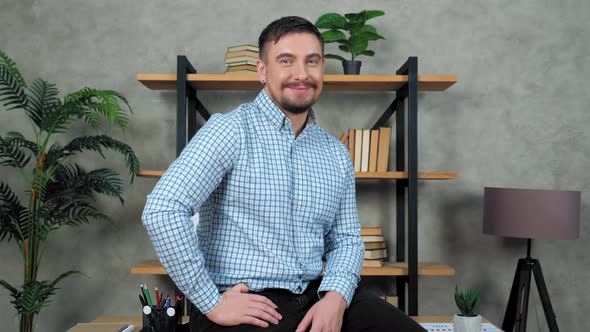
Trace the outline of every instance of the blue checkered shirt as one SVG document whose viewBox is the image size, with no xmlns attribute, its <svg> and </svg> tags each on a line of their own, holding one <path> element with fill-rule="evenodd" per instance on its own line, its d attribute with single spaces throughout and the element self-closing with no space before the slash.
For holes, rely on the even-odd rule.
<svg viewBox="0 0 590 332">
<path fill-rule="evenodd" d="M 226 114 L 215 114 L 197 133 L 161 178 L 148 198 L 142 219 L 160 260 L 176 285 L 201 312 L 208 313 L 220 302 L 222 292 L 239 283 L 245 283 L 255 292 L 269 287 L 287 289 L 296 294 L 301 294 L 309 283 L 322 275 L 324 260 L 325 268 L 318 294 L 329 291 L 340 293 L 349 305 L 359 280 L 364 251 L 356 205 L 354 172 L 346 147 L 318 126 L 312 111 L 302 132 L 295 138 L 290 121 L 263 90 L 253 102 L 247 103 Z M 190 216 L 200 213 L 196 234 Z"/>
</svg>

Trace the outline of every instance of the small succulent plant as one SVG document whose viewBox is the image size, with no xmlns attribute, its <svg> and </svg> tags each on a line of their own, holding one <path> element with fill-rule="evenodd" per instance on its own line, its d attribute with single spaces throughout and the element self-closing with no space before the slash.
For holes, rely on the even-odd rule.
<svg viewBox="0 0 590 332">
<path fill-rule="evenodd" d="M 456 286 L 454 296 L 456 305 L 457 305 L 460 311 L 462 316 L 472 317 L 478 315 L 474 312 L 476 312 L 480 302 L 479 298 L 480 290 L 473 291 L 472 289 L 468 289 L 464 292 Z"/>
</svg>

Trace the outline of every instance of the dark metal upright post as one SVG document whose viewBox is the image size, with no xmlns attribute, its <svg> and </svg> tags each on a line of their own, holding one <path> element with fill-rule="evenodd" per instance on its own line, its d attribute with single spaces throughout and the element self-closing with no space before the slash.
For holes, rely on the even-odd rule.
<svg viewBox="0 0 590 332">
<path fill-rule="evenodd" d="M 408 138 L 408 314 L 414 316 L 418 316 L 418 230 L 417 226 L 418 220 L 418 129 L 418 64 L 417 57 L 410 57 L 407 62 L 408 76 L 408 130 L 407 134 Z"/>
<path fill-rule="evenodd" d="M 406 243 L 405 239 L 406 233 L 405 229 L 406 211 L 405 207 L 406 201 L 406 194 L 407 180 L 401 180 L 396 182 L 396 261 L 399 262 L 406 262 L 405 249 Z M 396 161 L 396 171 L 405 172 L 405 99 L 407 96 L 407 89 L 402 89 L 396 92 L 396 137 L 396 153 L 395 157 Z M 396 280 L 396 294 L 398 297 L 398 306 L 400 310 L 405 311 L 406 307 L 405 284 L 407 280 L 399 276 Z"/>
<path fill-rule="evenodd" d="M 176 153 L 178 157 L 188 142 L 187 137 L 187 128 L 189 129 L 189 134 L 193 135 L 196 130 L 196 102 L 197 102 L 195 89 L 187 83 L 187 74 L 192 73 L 196 73 L 196 71 L 184 55 L 177 55 L 177 77 L 176 81 L 177 103 L 177 118 Z M 188 105 L 189 125 L 187 126 L 187 99 L 188 101 Z"/>
</svg>

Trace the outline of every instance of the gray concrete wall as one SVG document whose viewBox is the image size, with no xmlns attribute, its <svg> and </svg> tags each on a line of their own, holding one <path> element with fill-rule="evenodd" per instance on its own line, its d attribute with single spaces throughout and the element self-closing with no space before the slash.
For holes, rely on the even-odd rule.
<svg viewBox="0 0 590 332">
<path fill-rule="evenodd" d="M 452 299 L 453 286 L 482 287 L 481 313 L 496 323 L 501 323 L 517 259 L 525 254 L 525 242 L 481 234 L 483 186 L 497 186 L 582 190 L 581 238 L 575 241 L 535 241 L 532 254 L 541 259 L 552 302 L 562 331 L 582 331 L 590 323 L 587 282 L 590 278 L 588 232 L 590 176 L 587 169 L 590 159 L 590 126 L 588 82 L 590 75 L 590 2 L 583 0 L 551 1 L 325 1 L 320 7 L 317 1 L 134 1 L 0 0 L 0 48 L 14 58 L 28 81 L 40 77 L 57 84 L 63 93 L 86 86 L 118 90 L 128 97 L 134 110 L 128 130 L 111 133 L 132 146 L 146 169 L 165 168 L 174 158 L 175 94 L 170 92 L 150 91 L 134 80 L 136 72 L 174 72 L 176 54 L 186 54 L 201 73 L 224 72 L 223 56 L 227 46 L 256 41 L 259 33 L 270 20 L 287 15 L 300 15 L 314 20 L 325 12 L 349 12 L 367 9 L 384 9 L 387 16 L 374 20 L 374 25 L 387 40 L 374 43 L 375 58 L 363 58 L 362 73 L 393 73 L 409 56 L 418 55 L 421 74 L 458 74 L 460 82 L 445 92 L 419 94 L 420 170 L 459 170 L 461 177 L 455 181 L 420 183 L 419 254 L 422 261 L 446 261 L 457 269 L 456 277 L 424 277 L 420 279 L 420 314 L 447 315 L 457 312 Z M 51 240 L 41 270 L 42 277 L 51 278 L 68 269 L 79 269 L 86 274 L 67 279 L 49 307 L 43 310 L 38 321 L 39 331 L 63 331 L 77 323 L 103 315 L 139 315 L 138 282 L 172 291 L 166 278 L 130 275 L 131 264 L 156 256 L 139 220 L 142 208 L 155 180 L 139 179 L 127 186 L 125 207 L 110 199 L 99 202 L 116 221 L 118 228 L 97 224 L 59 231 Z M 337 137 L 350 127 L 369 127 L 391 100 L 392 94 L 325 93 L 316 106 L 319 123 Z M 391 247 L 395 244 L 391 183 L 362 182 L 358 184 L 359 211 L 364 226 L 383 226 Z M 212 112 L 225 112 L 256 95 L 248 92 L 200 92 L 199 97 Z M 14 243 L 0 243 L 0 277 L 18 285 L 21 281 L 22 265 Z M 0 289 L 0 331 L 16 330 L 18 322 L 6 292 Z M 529 331 L 547 331 L 537 291 L 531 292 Z M 27 132 L 31 128 L 22 114 L 1 112 L 0 133 L 15 129 Z M 112 167 L 124 172 L 122 161 L 115 158 L 104 160 L 87 154 L 84 163 Z M 3 167 L 0 178 L 16 186 L 15 173 Z M 339 63 L 328 62 L 327 73 L 341 73 Z M 82 126 L 75 126 L 75 133 L 93 133 Z M 372 280 L 386 289 L 385 279 Z"/>
</svg>

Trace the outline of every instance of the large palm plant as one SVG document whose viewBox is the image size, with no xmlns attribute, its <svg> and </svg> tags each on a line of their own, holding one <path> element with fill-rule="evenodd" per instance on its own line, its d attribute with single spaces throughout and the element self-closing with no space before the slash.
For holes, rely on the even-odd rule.
<svg viewBox="0 0 590 332">
<path fill-rule="evenodd" d="M 122 105 L 130 109 L 126 99 L 119 92 L 86 88 L 66 95 L 61 100 L 56 86 L 41 79 L 34 80 L 28 87 L 13 60 L 0 50 L 0 108 L 24 112 L 32 122 L 34 138 L 28 141 L 22 133 L 14 131 L 0 135 L 0 166 L 12 167 L 24 179 L 27 202 L 23 205 L 13 190 L 4 182 L 0 181 L 0 241 L 14 239 L 22 255 L 24 279 L 22 286 L 15 287 L 0 279 L 0 284 L 8 290 L 20 318 L 20 331 L 33 331 L 34 319 L 41 309 L 48 304 L 58 282 L 77 271 L 65 272 L 52 281 L 38 280 L 38 271 L 50 234 L 64 226 L 75 226 L 95 220 L 112 221 L 109 217 L 98 210 L 94 203 L 93 195 L 97 193 L 117 197 L 123 205 L 122 195 L 123 189 L 119 175 L 111 169 L 103 168 L 88 171 L 71 161 L 71 157 L 81 152 L 89 150 L 103 155 L 103 151 L 110 149 L 122 154 L 131 173 L 131 181 L 139 168 L 139 161 L 129 146 L 106 135 L 85 136 L 75 138 L 63 146 L 52 142 L 53 135 L 65 133 L 74 121 L 81 120 L 96 130 L 115 125 L 125 129 L 128 119 Z M 2 170 L 2 180 L 8 177 L 6 170 Z"/>
</svg>

